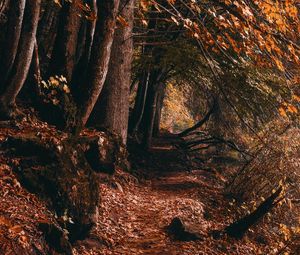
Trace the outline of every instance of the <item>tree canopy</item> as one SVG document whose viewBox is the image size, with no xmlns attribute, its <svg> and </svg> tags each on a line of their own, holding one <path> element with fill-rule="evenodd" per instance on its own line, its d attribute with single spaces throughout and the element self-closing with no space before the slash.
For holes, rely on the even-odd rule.
<svg viewBox="0 0 300 255">
<path fill-rule="evenodd" d="M 177 254 L 177 246 L 189 254 L 272 254 L 299 254 L 299 198 L 299 172 L 300 54 L 300 0 L 18 0 L 0 0 L 0 195 L 4 201 L 0 206 L 0 238 L 0 253 L 7 254 L 12 250 L 19 254 L 82 254 L 125 254 L 133 251 L 139 254 Z M 28 222 L 29 230 L 20 225 L 19 214 Z M 151 227 L 151 238 L 138 242 L 147 235 L 147 222 Z M 42 211 L 36 221 L 35 216 L 31 206 Z M 124 243 L 128 236 L 135 242 Z M 166 246 L 167 251 L 161 251 L 162 243 Z M 192 241 L 188 244 L 173 241 Z M 230 241 L 241 238 L 240 243 Z M 250 241 L 242 240 L 247 235 Z"/>
</svg>

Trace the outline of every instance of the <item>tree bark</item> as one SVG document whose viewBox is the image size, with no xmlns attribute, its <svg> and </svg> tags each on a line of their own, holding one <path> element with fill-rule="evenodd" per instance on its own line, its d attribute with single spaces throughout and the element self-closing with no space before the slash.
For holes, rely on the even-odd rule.
<svg viewBox="0 0 300 255">
<path fill-rule="evenodd" d="M 96 25 L 96 18 L 95 20 L 89 21 L 88 20 L 86 31 L 87 29 L 85 43 L 85 48 L 81 61 L 82 62 L 80 66 L 84 68 L 84 70 L 83 74 L 86 74 L 86 68 L 88 65 L 90 58 L 93 41 Z M 96 17 L 98 13 L 97 5 L 97 1 L 95 0 L 90 0 L 88 1 L 91 8 L 95 15 Z"/>
<path fill-rule="evenodd" d="M 40 107 L 41 101 L 42 103 L 40 84 L 42 80 L 40 69 L 40 61 L 39 57 L 38 46 L 36 41 L 35 39 L 35 44 L 33 54 L 29 71 L 27 77 L 26 81 L 19 95 L 19 97 L 23 100 L 30 101 L 33 105 L 35 107 Z"/>
<path fill-rule="evenodd" d="M 88 65 L 90 60 L 91 52 L 96 24 L 96 19 L 92 20 L 86 20 L 85 23 L 86 28 L 85 37 L 84 48 L 77 65 L 76 66 L 73 74 L 71 86 L 72 94 L 73 95 L 75 100 L 80 103 L 81 98 L 82 96 L 82 92 L 81 87 L 87 79 L 87 73 Z M 97 16 L 98 11 L 97 8 L 97 4 L 96 0 L 89 0 L 88 3 L 95 16 Z"/>
<path fill-rule="evenodd" d="M 39 46 L 39 52 L 40 64 L 41 74 L 44 78 L 48 74 L 49 70 L 49 65 L 54 45 L 57 32 L 57 28 L 59 20 L 60 7 L 52 1 L 43 1 L 43 11 L 41 14 L 40 21 L 38 26 L 37 37 L 37 42 Z"/>
<path fill-rule="evenodd" d="M 162 83 L 159 88 L 157 97 L 157 101 L 155 117 L 153 129 L 153 134 L 154 136 L 158 136 L 160 131 L 161 111 L 162 112 L 164 98 L 165 96 L 166 84 L 164 83 Z"/>
<path fill-rule="evenodd" d="M 4 31 L 4 27 L 7 21 L 7 20 L 8 14 L 7 16 L 9 9 L 9 7 L 11 0 L 0 0 L 0 31 Z M 0 43 L 1 43 L 3 36 L 3 35 L 1 36 L 0 34 Z M 1 44 L 0 47 L 1 49 Z"/>
<path fill-rule="evenodd" d="M 142 143 L 145 148 L 148 149 L 151 147 L 154 125 L 156 116 L 159 91 L 161 91 L 164 84 L 165 76 L 166 73 L 164 68 L 159 68 L 157 69 L 151 70 L 151 71 L 149 79 L 149 86 L 146 100 L 144 113 L 142 119 L 140 127 L 140 132 L 144 134 Z M 155 61 L 159 61 L 160 56 L 159 54 L 157 60 Z"/>
<path fill-rule="evenodd" d="M 133 134 L 137 133 L 140 124 L 142 120 L 143 115 L 146 102 L 147 93 L 148 93 L 149 78 L 150 74 L 149 71 L 144 71 L 142 75 L 139 80 L 140 80 L 138 86 L 137 93 L 134 106 L 133 111 L 130 117 L 129 124 L 129 131 L 132 135 Z"/>
<path fill-rule="evenodd" d="M 129 132 L 134 136 L 138 131 L 143 118 L 146 102 L 149 86 L 151 75 L 151 65 L 149 62 L 146 67 L 142 68 L 139 72 L 138 77 L 139 82 L 138 86 L 137 95 L 135 99 L 135 104 L 132 112 L 130 115 L 129 128 Z M 152 7 L 153 12 L 150 12 L 149 16 L 148 31 L 147 33 L 150 39 L 147 39 L 146 42 L 152 40 L 151 38 L 157 25 L 157 14 L 154 10 L 154 7 Z M 144 54 L 150 56 L 153 54 L 153 45 L 145 45 L 142 49 L 141 54 Z"/>
<path fill-rule="evenodd" d="M 1 72 L 0 80 L 0 84 L 2 88 L 2 93 L 14 63 L 17 53 L 19 41 L 21 34 L 22 24 L 25 6 L 26 0 L 21 0 L 19 1 L 10 1 L 8 16 L 8 21 L 7 28 L 5 32 L 6 36 L 4 44 L 1 48 L 0 57 L 0 74 Z"/>
<path fill-rule="evenodd" d="M 40 88 L 39 86 L 42 80 L 40 69 L 40 62 L 39 57 L 38 46 L 36 40 L 35 41 L 35 46 L 34 48 L 32 60 L 31 67 L 32 81 L 33 85 L 32 85 L 36 93 L 36 95 L 40 95 Z"/>
<path fill-rule="evenodd" d="M 7 38 L 6 32 L 9 14 L 8 14 L 9 12 L 10 0 L 0 0 L 0 32 L 1 30 L 0 37 L 0 65 L 1 67 L 2 54 L 5 48 L 5 42 Z M 1 85 L 3 85 L 1 81 L 3 78 L 4 77 L 0 76 L 0 88 L 1 90 Z M 0 66 L 0 70 L 1 72 L 1 68 Z"/>
<path fill-rule="evenodd" d="M 72 79 L 73 80 L 74 73 L 76 70 L 76 68 L 84 52 L 85 48 L 86 37 L 87 30 L 87 26 L 88 20 L 84 19 L 82 19 L 80 23 L 80 26 L 78 32 L 78 36 L 77 43 L 76 52 L 74 60 L 74 69 Z"/>
<path fill-rule="evenodd" d="M 7 8 L 9 4 L 10 0 L 0 0 L 0 15 L 2 15 L 5 11 Z"/>
<path fill-rule="evenodd" d="M 152 139 L 154 132 L 155 120 L 157 116 L 156 117 L 158 103 L 160 95 L 161 94 L 159 93 L 163 91 L 164 82 L 161 82 L 161 77 L 163 73 L 164 72 L 160 69 L 161 70 L 156 70 L 153 72 L 151 74 L 148 92 L 147 94 L 147 98 L 145 106 L 145 109 L 140 129 L 143 134 L 144 134 L 142 144 L 143 142 L 143 146 L 147 149 L 151 148 L 152 143 Z"/>
<path fill-rule="evenodd" d="M 134 0 L 120 0 L 120 15 L 128 22 L 127 26 L 120 25 L 116 30 L 110 60 L 109 69 L 103 89 L 99 97 L 93 113 L 91 117 L 91 122 L 96 126 L 100 126 L 105 128 L 121 137 L 123 143 L 126 145 L 128 124 L 129 106 L 129 92 L 131 81 L 131 67 L 133 52 L 133 45 L 132 34 L 133 24 Z"/>
<path fill-rule="evenodd" d="M 156 115 L 157 97 L 158 94 L 156 90 L 153 85 L 153 84 L 149 87 L 148 96 L 148 102 L 146 103 L 147 107 L 147 112 L 144 116 L 144 124 L 143 122 L 144 132 L 143 140 L 142 144 L 146 149 L 150 149 L 152 144 L 153 131 L 154 123 Z"/>
<path fill-rule="evenodd" d="M 10 118 L 13 117 L 15 109 L 16 109 L 15 102 L 17 96 L 25 82 L 30 66 L 34 48 L 39 15 L 40 10 L 41 0 L 27 0 L 25 9 L 22 30 L 18 50 L 15 60 L 14 64 L 8 78 L 4 92 L 0 95 L 0 110 L 2 117 Z M 17 2 L 21 3 L 20 1 Z"/>
<path fill-rule="evenodd" d="M 60 15 L 57 33 L 53 50 L 51 59 L 49 76 L 54 75 L 64 75 L 69 83 L 72 78 L 73 71 L 75 63 L 76 52 L 77 46 L 78 34 L 80 26 L 80 19 L 78 5 L 80 1 L 76 0 L 71 2 L 73 3 L 66 2 L 62 8 Z"/>
<path fill-rule="evenodd" d="M 87 88 L 84 88 L 83 94 L 82 98 L 83 98 L 82 102 L 81 111 L 79 112 L 78 123 L 76 127 L 76 133 L 80 132 L 80 131 L 85 125 L 95 105 L 103 87 L 106 77 L 108 70 L 109 63 L 115 28 L 117 13 L 119 5 L 119 0 L 103 0 L 97 2 L 97 6 L 99 11 L 98 16 L 94 38 L 91 53 L 91 57 L 88 69 L 87 76 Z"/>
</svg>

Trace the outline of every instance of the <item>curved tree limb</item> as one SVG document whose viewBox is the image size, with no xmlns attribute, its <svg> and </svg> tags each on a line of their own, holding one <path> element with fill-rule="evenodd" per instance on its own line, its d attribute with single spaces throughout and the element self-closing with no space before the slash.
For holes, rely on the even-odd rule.
<svg viewBox="0 0 300 255">
<path fill-rule="evenodd" d="M 215 99 L 212 106 L 210 109 L 204 117 L 203 119 L 202 119 L 193 126 L 185 130 L 178 134 L 181 137 L 183 137 L 187 135 L 191 132 L 199 128 L 209 120 L 211 115 L 212 115 L 215 110 L 217 106 L 217 103 Z"/>
</svg>

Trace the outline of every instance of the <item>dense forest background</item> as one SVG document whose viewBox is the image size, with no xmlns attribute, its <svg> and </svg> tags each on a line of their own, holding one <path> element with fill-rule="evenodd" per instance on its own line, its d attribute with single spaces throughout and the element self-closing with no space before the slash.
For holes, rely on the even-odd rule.
<svg viewBox="0 0 300 255">
<path fill-rule="evenodd" d="M 300 109 L 299 36 L 300 32 L 299 11 L 300 6 L 297 0 L 98 0 L 0 0 L 0 182 L 2 199 L 0 209 L 0 251 L 4 254 L 300 254 L 300 193 L 299 182 L 300 150 L 299 113 Z"/>
</svg>

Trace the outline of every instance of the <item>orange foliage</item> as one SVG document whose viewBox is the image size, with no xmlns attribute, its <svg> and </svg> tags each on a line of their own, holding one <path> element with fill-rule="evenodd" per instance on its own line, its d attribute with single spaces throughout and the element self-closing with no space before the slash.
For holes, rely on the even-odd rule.
<svg viewBox="0 0 300 255">
<path fill-rule="evenodd" d="M 150 6 L 154 6 L 160 12 L 165 11 L 170 16 L 170 20 L 178 26 L 183 26 L 187 31 L 187 35 L 200 41 L 204 45 L 205 49 L 214 51 L 220 54 L 220 49 L 233 52 L 238 57 L 246 57 L 258 64 L 264 66 L 270 64 L 281 71 L 285 71 L 286 62 L 292 62 L 299 64 L 300 47 L 297 45 L 298 35 L 300 31 L 300 24 L 298 16 L 297 0 L 266 0 L 262 1 L 254 0 L 247 1 L 243 0 L 221 0 L 199 1 L 190 0 L 186 1 L 180 0 L 170 0 L 166 1 L 152 0 L 141 0 L 140 3 L 143 10 L 148 11 Z M 206 22 L 207 18 L 211 22 Z"/>
</svg>

